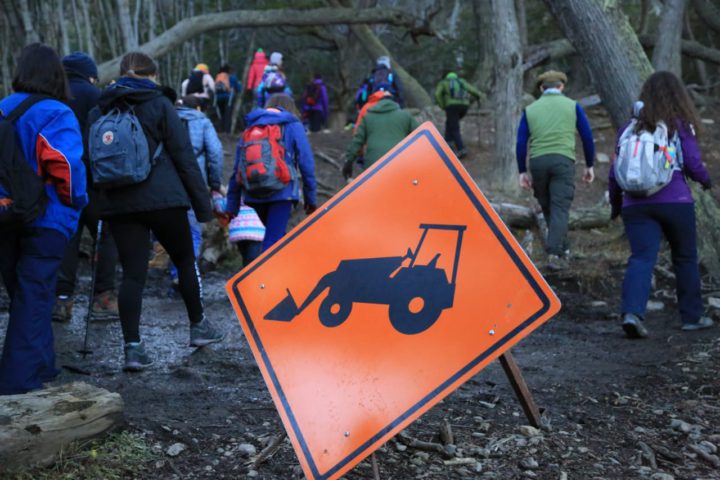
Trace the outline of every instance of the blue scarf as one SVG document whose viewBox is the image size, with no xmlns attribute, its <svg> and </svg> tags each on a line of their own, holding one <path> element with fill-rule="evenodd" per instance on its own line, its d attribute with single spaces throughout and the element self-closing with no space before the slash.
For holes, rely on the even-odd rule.
<svg viewBox="0 0 720 480">
<path fill-rule="evenodd" d="M 115 85 L 133 89 L 141 89 L 148 90 L 146 89 L 154 90 L 158 88 L 158 85 L 152 81 L 148 79 L 140 79 L 128 77 L 120 77 L 115 84 Z"/>
</svg>

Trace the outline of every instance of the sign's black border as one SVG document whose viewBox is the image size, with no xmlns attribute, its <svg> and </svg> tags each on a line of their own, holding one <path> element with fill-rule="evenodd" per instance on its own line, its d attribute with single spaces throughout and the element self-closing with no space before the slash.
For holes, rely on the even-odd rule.
<svg viewBox="0 0 720 480">
<path fill-rule="evenodd" d="M 440 394 L 452 384 L 528 327 L 549 310 L 550 301 L 521 260 L 506 238 L 502 235 L 501 230 L 483 206 L 463 177 L 432 135 L 425 129 L 416 134 L 391 155 L 383 159 L 365 176 L 321 208 L 318 214 L 289 235 L 283 237 L 271 253 L 253 265 L 233 282 L 233 291 L 249 327 L 258 349 L 298 441 L 314 478 L 318 480 L 325 480 L 360 455 L 375 442 Z M 421 138 L 427 139 L 458 182 L 508 254 L 540 299 L 543 306 L 525 321 L 453 375 L 414 405 L 326 472 L 319 472 L 279 381 L 247 309 L 236 287 L 241 281 L 311 226 L 380 171 L 396 157 Z"/>
</svg>

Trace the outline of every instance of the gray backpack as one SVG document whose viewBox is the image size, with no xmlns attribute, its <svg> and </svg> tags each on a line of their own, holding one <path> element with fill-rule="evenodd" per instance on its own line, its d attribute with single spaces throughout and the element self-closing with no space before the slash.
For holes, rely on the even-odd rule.
<svg viewBox="0 0 720 480">
<path fill-rule="evenodd" d="M 103 189 L 111 189 L 136 184 L 147 179 L 155 162 L 162 150 L 162 143 L 158 145 L 154 155 L 150 157 L 148 142 L 140 122 L 134 112 L 132 106 L 125 110 L 114 108 L 94 122 L 90 127 L 88 143 L 88 156 L 94 186 Z"/>
<path fill-rule="evenodd" d="M 659 122 L 653 133 L 647 130 L 636 130 L 637 121 L 633 119 L 629 126 L 623 131 L 618 142 L 618 154 L 613 166 L 617 182 L 622 190 L 632 196 L 639 197 L 646 197 L 656 193 L 672 181 L 674 171 L 682 169 L 682 151 L 677 131 L 672 139 L 668 139 L 668 130 L 665 122 Z"/>
</svg>

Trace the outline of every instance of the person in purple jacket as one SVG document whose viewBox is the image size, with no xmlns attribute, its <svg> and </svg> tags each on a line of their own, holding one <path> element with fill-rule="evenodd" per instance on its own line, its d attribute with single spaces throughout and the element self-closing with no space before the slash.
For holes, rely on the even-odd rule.
<svg viewBox="0 0 720 480">
<path fill-rule="evenodd" d="M 309 124 L 309 130 L 312 132 L 318 132 L 327 124 L 328 116 L 328 97 L 326 88 L 320 75 L 316 73 L 312 82 L 306 86 L 302 99 L 302 113 L 304 118 Z"/>
<path fill-rule="evenodd" d="M 609 193 L 613 219 L 621 214 L 631 250 L 622 288 L 622 326 L 628 338 L 646 338 L 649 332 L 643 322 L 650 291 L 652 274 L 663 234 L 669 242 L 677 284 L 677 296 L 683 331 L 692 331 L 711 327 L 714 321 L 703 315 L 703 308 L 696 242 L 696 226 L 693 197 L 685 178 L 686 176 L 702 185 L 705 190 L 711 188 L 711 180 L 701 160 L 695 129 L 699 124 L 696 110 L 682 82 L 671 72 L 659 71 L 650 76 L 644 84 L 640 92 L 641 109 L 636 108 L 637 128 L 652 131 L 663 120 L 668 127 L 668 136 L 672 139 L 677 131 L 682 154 L 670 183 L 656 193 L 647 197 L 634 197 L 623 193 L 616 181 L 614 167 L 609 170 Z"/>
</svg>

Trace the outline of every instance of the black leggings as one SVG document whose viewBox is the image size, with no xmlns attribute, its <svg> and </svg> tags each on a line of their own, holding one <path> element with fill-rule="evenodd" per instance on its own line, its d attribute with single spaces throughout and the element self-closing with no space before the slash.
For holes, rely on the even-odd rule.
<svg viewBox="0 0 720 480">
<path fill-rule="evenodd" d="M 182 208 L 166 209 L 113 216 L 108 218 L 111 231 L 116 243 L 123 272 L 122 283 L 119 291 L 118 304 L 124 338 L 125 342 L 140 342 L 139 327 L 142 305 L 142 295 L 147 275 L 149 255 L 149 240 L 151 231 L 167 252 L 178 271 L 179 287 L 191 323 L 201 322 L 204 317 L 202 298 L 202 284 L 196 263 L 186 209 Z"/>
</svg>

